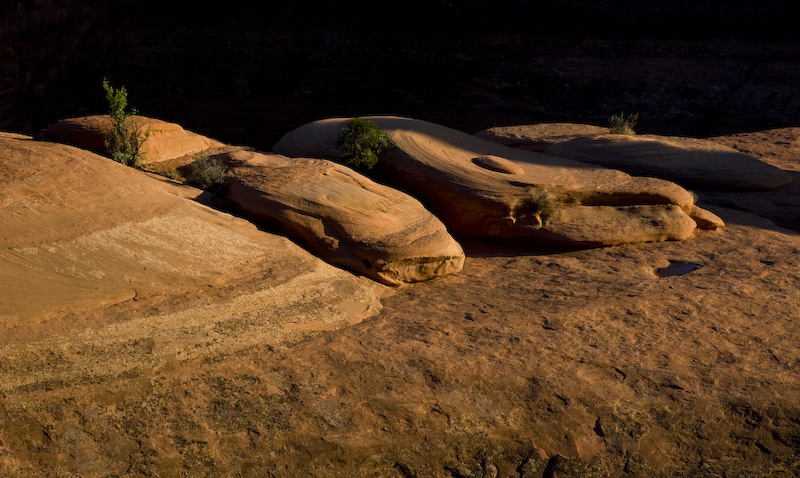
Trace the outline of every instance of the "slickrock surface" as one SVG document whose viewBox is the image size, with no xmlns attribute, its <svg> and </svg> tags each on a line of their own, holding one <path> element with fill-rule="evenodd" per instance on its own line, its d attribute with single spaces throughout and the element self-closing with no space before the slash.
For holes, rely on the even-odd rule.
<svg viewBox="0 0 800 478">
<path fill-rule="evenodd" d="M 454 234 L 463 237 L 492 237 L 571 245 L 601 245 L 688 238 L 697 225 L 687 214 L 692 209 L 693 199 L 689 193 L 673 183 L 652 178 L 631 177 L 623 172 L 595 167 L 575 161 L 525 151 L 500 145 L 448 128 L 423 121 L 397 117 L 368 117 L 390 136 L 395 146 L 383 153 L 381 164 L 387 182 L 417 197 L 443 221 Z M 309 123 L 287 134 L 273 147 L 276 152 L 287 155 L 336 158 L 336 135 L 349 119 L 335 118 Z M 498 171 L 498 162 L 509 162 L 523 171 Z M 486 163 L 485 157 L 493 157 L 492 164 Z"/>
<path fill-rule="evenodd" d="M 464 272 L 405 288 L 387 300 L 380 315 L 350 327 L 285 347 L 254 340 L 243 350 L 216 339 L 222 333 L 258 334 L 259 320 L 219 323 L 220 315 L 211 307 L 198 327 L 210 334 L 206 343 L 173 348 L 174 357 L 159 356 L 169 335 L 157 324 L 129 327 L 114 346 L 98 346 L 102 331 L 2 349 L 3 383 L 0 398 L 0 471 L 6 476 L 51 476 L 50 469 L 82 476 L 330 476 L 426 477 L 494 476 L 547 477 L 556 469 L 561 477 L 670 476 L 795 476 L 797 466 L 800 383 L 796 371 L 800 358 L 797 351 L 800 266 L 798 237 L 747 214 L 718 210 L 731 224 L 725 233 L 706 233 L 686 241 L 627 245 L 559 254 L 471 245 Z M 683 262 L 700 265 L 690 273 L 659 278 L 658 271 Z M 308 309 L 265 305 L 274 314 L 290 321 Z M 125 366 L 105 366 L 115 359 Z M 284 287 L 275 296 L 294 291 Z"/>
<path fill-rule="evenodd" d="M 576 123 L 538 123 L 522 125 L 493 127 L 477 132 L 475 136 L 504 145 L 536 152 L 543 152 L 551 145 L 571 140 L 577 137 L 601 135 L 608 133 L 609 128 L 592 125 Z"/>
<path fill-rule="evenodd" d="M 477 136 L 504 144 L 610 168 L 618 169 L 634 175 L 651 176 L 674 181 L 687 186 L 727 190 L 759 191 L 776 189 L 785 186 L 791 182 L 790 176 L 782 170 L 727 146 L 706 140 L 672 136 L 608 134 L 608 130 L 589 125 L 561 123 L 493 128 L 480 132 Z"/>
<path fill-rule="evenodd" d="M 702 195 L 709 204 L 717 204 L 723 207 L 731 207 L 747 211 L 769 219 L 781 226 L 800 232 L 800 127 L 788 127 L 713 137 L 708 140 L 732 147 L 746 154 L 752 155 L 773 166 L 781 169 L 792 178 L 792 183 L 778 190 L 766 192 L 731 192 L 703 191 Z"/>
<path fill-rule="evenodd" d="M 198 359 L 222 349 L 233 352 L 257 344 L 277 344 L 303 336 L 305 328 L 333 329 L 378 312 L 384 288 L 364 278 L 357 278 L 315 258 L 283 238 L 258 231 L 252 224 L 213 210 L 187 199 L 201 191 L 168 183 L 89 152 L 65 145 L 36 141 L 22 135 L 0 134 L 0 176 L 3 186 L 0 192 L 0 285 L 0 350 L 3 391 L 27 387 L 40 381 L 67 384 L 88 376 L 117 376 L 145 366 L 191 357 Z M 278 312 L 286 307 L 295 312 L 290 316 Z"/>
<path fill-rule="evenodd" d="M 234 252 L 246 248 L 249 275 L 219 284 L 202 277 L 195 280 L 206 285 L 183 294 L 169 294 L 45 320 L 30 317 L 0 335 L 0 475 L 9 477 L 312 476 L 583 478 L 588 477 L 796 477 L 800 468 L 800 351 L 800 235 L 753 214 L 708 204 L 708 194 L 740 210 L 753 194 L 773 202 L 797 201 L 800 193 L 790 187 L 761 193 L 700 193 L 700 203 L 726 219 L 726 232 L 702 232 L 684 240 L 559 252 L 496 243 L 465 243 L 467 255 L 463 272 L 397 289 L 377 316 L 321 334 L 373 311 L 355 294 L 336 296 L 326 285 L 354 280 L 273 236 L 264 235 L 243 222 L 190 203 L 168 210 L 201 224 L 169 236 L 178 249 L 163 259 L 190 250 L 222 249 L 214 260 L 224 275 L 242 267 Z M 4 229 L 24 212 L 37 221 L 46 204 L 59 204 L 41 173 L 9 175 L 10 139 L 30 143 L 24 136 L 2 135 L 2 176 L 10 188 L 0 189 L 0 212 Z M 58 183 L 70 199 L 57 213 L 88 207 L 108 224 L 129 219 L 104 216 L 102 204 L 113 200 L 114 188 L 98 188 L 99 199 L 93 207 L 87 193 L 73 195 L 67 187 L 85 174 Z M 40 250 L 35 257 L 3 245 L 1 273 L 8 271 L 6 258 L 45 257 L 64 251 L 63 241 L 16 234 L 17 240 L 46 245 L 55 240 L 55 252 Z M 777 148 L 781 137 L 766 134 L 777 152 L 773 163 L 792 173 L 800 170 L 800 161 Z M 140 173 L 119 182 L 121 196 L 129 197 L 142 186 Z M 105 169 L 95 156 L 89 165 L 102 185 Z M 76 149 L 48 144 L 70 162 Z M 52 282 L 48 272 L 34 286 L 45 293 Z M 137 235 L 125 235 L 125 246 L 139 252 Z M 215 246 L 186 245 L 195 236 Z M 152 266 L 143 251 L 133 264 Z M 165 245 L 149 243 L 151 258 Z M 88 221 L 68 230 L 80 236 Z M 166 205 L 183 202 L 166 193 Z M 114 210 L 136 217 L 135 208 Z M 183 256 L 183 264 L 203 265 Z M 332 323 L 319 317 L 339 316 Z"/>
<path fill-rule="evenodd" d="M 342 165 L 320 159 L 294 159 L 274 154 L 265 154 L 249 151 L 235 151 L 223 155 L 223 161 L 230 167 L 223 194 L 246 218 L 278 228 L 289 237 L 300 242 L 319 257 L 346 268 L 363 274 L 390 285 L 427 280 L 460 271 L 463 265 L 464 255 L 462 248 L 449 234 L 444 225 L 415 199 L 397 190 L 381 185 Z"/>
<path fill-rule="evenodd" d="M 141 127 L 141 132 L 150 131 L 149 136 L 142 147 L 146 162 L 156 163 L 197 153 L 222 144 L 206 137 L 186 130 L 177 124 L 143 116 L 135 116 L 136 125 Z M 44 139 L 66 143 L 102 154 L 107 154 L 108 150 L 105 145 L 106 133 L 111 130 L 112 126 L 110 115 L 94 115 L 89 116 L 65 119 L 49 125 L 38 137 Z"/>
</svg>

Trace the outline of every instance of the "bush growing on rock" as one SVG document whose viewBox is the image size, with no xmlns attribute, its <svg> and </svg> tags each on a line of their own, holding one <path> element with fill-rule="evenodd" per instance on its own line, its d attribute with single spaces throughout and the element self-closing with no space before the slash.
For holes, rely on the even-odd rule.
<svg viewBox="0 0 800 478">
<path fill-rule="evenodd" d="M 531 195 L 524 202 L 525 206 L 531 211 L 539 215 L 543 223 L 547 221 L 559 208 L 562 204 L 557 197 L 545 190 L 534 190 L 530 192 Z"/>
<path fill-rule="evenodd" d="M 142 146 L 149 136 L 149 129 L 143 133 L 136 123 L 135 115 L 138 113 L 135 109 L 127 110 L 127 89 L 123 86 L 117 90 L 109 84 L 108 80 L 104 79 L 102 84 L 109 106 L 112 123 L 112 129 L 106 135 L 105 147 L 109 149 L 112 159 L 125 165 L 143 169 L 145 165 Z"/>
<path fill-rule="evenodd" d="M 187 182 L 202 189 L 207 190 L 222 183 L 227 172 L 227 168 L 218 160 L 214 158 L 210 158 L 207 153 L 198 153 L 194 158 L 193 162 L 189 164 L 189 170 L 187 176 Z"/>
<path fill-rule="evenodd" d="M 366 120 L 357 117 L 349 121 L 346 126 L 339 131 L 336 144 L 341 158 L 345 164 L 359 170 L 370 170 L 378 163 L 378 155 L 382 149 L 390 143 L 390 139 L 384 132 L 380 130 L 375 122 Z"/>
<path fill-rule="evenodd" d="M 610 128 L 610 133 L 614 134 L 635 135 L 634 127 L 638 121 L 639 113 L 634 113 L 627 116 L 623 113 L 619 115 L 612 115 L 609 120 Z"/>
</svg>

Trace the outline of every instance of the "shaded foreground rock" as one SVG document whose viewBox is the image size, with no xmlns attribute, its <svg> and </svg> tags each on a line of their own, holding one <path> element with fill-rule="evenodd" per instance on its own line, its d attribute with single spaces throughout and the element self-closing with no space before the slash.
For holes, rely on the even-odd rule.
<svg viewBox="0 0 800 478">
<path fill-rule="evenodd" d="M 142 132 L 150 131 L 149 136 L 142 146 L 146 162 L 156 163 L 204 151 L 215 146 L 222 146 L 219 142 L 186 130 L 177 124 L 143 116 L 135 116 L 137 126 L 141 127 Z M 101 154 L 108 154 L 108 150 L 105 145 L 105 134 L 113 128 L 109 114 L 88 116 L 65 119 L 49 125 L 37 138 L 66 143 Z"/>
<path fill-rule="evenodd" d="M 688 214 L 693 206 L 693 198 L 687 191 L 673 183 L 653 178 L 631 177 L 623 172 L 595 167 L 572 160 L 539 154 L 499 145 L 449 128 L 418 120 L 396 117 L 368 117 L 391 137 L 394 146 L 382 154 L 381 164 L 388 182 L 421 199 L 456 235 L 464 237 L 490 237 L 539 241 L 567 245 L 591 246 L 688 238 L 697 226 Z M 337 158 L 338 154 L 335 145 L 337 134 L 349 118 L 332 118 L 307 124 L 285 135 L 274 148 L 276 152 L 292 156 Z"/>
<path fill-rule="evenodd" d="M 477 136 L 512 146 L 610 168 L 619 169 L 634 175 L 651 176 L 674 181 L 684 185 L 713 189 L 753 191 L 775 189 L 789 184 L 792 180 L 787 173 L 753 157 L 717 143 L 705 140 L 682 137 L 669 137 L 650 135 L 630 135 L 607 134 L 607 130 L 596 126 L 564 123 L 560 124 L 543 124 L 493 128 L 480 132 Z"/>
<path fill-rule="evenodd" d="M 88 363 L 81 360 L 81 347 L 114 347 L 134 338 L 150 343 L 146 361 L 153 366 L 159 362 L 206 355 L 219 347 L 245 348 L 255 343 L 282 343 L 307 334 L 308 330 L 336 328 L 377 312 L 385 288 L 366 279 L 354 277 L 315 258 L 285 239 L 259 231 L 252 224 L 190 201 L 201 191 L 162 181 L 89 152 L 66 145 L 32 140 L 22 135 L 0 134 L 0 183 L 0 222 L 3 226 L 0 247 L 0 355 L 8 359 L 2 366 L 4 391 L 36 382 L 38 373 L 63 373 L 64 380 L 86 367 L 122 372 L 128 368 L 128 354 L 113 354 Z M 35 366 L 27 370 L 13 368 L 30 341 L 63 340 L 69 343 L 57 368 Z M 296 310 L 291 316 L 279 313 L 285 307 Z"/>
<path fill-rule="evenodd" d="M 342 165 L 318 159 L 293 159 L 274 154 L 263 154 L 250 151 L 234 151 L 218 156 L 230 167 L 225 184 L 225 196 L 238 210 L 254 221 L 265 222 L 305 245 L 319 257 L 390 285 L 422 281 L 460 271 L 463 265 L 464 253 L 460 246 L 449 234 L 444 225 L 415 199 L 397 190 L 381 185 Z"/>
</svg>

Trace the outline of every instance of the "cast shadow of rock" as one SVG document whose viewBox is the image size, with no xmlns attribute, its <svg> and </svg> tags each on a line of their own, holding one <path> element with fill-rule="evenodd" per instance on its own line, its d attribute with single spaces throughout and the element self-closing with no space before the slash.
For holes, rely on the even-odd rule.
<svg viewBox="0 0 800 478">
<path fill-rule="evenodd" d="M 729 224 L 737 224 L 775 230 L 786 233 L 800 234 L 800 172 L 787 170 L 783 170 L 793 181 L 784 187 L 768 191 L 754 191 L 750 192 L 736 191 L 724 191 L 704 189 L 694 189 L 701 204 L 718 213 Z M 750 214 L 735 214 L 731 211 L 742 211 Z M 721 207 L 730 211 L 719 211 Z"/>
</svg>

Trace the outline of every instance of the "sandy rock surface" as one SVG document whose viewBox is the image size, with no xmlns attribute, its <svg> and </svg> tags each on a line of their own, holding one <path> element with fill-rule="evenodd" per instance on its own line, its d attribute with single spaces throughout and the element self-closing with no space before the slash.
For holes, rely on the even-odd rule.
<svg viewBox="0 0 800 478">
<path fill-rule="evenodd" d="M 731 469 L 743 476 L 793 476 L 796 470 L 800 385 L 796 372 L 798 353 L 798 237 L 746 214 L 717 210 L 733 223 L 725 233 L 706 233 L 686 241 L 628 245 L 566 253 L 471 246 L 464 273 L 408 287 L 387 300 L 379 317 L 287 347 L 255 342 L 243 350 L 210 339 L 205 359 L 194 358 L 191 344 L 167 359 L 157 356 L 165 339 L 158 326 L 129 329 L 130 339 L 111 347 L 85 341 L 98 338 L 67 335 L 54 341 L 3 350 L 4 383 L 0 403 L 0 469 L 8 476 L 44 476 L 54 467 L 84 476 L 262 475 L 267 476 L 480 476 L 487 468 L 502 476 L 545 477 L 554 468 L 566 477 L 649 476 L 729 476 Z M 659 272 L 684 263 L 697 267 L 687 274 L 659 277 Z M 227 330 L 213 309 L 207 309 L 210 333 Z M 299 309 L 275 307 L 272 312 L 288 321 Z M 237 325 L 250 333 L 259 322 L 244 321 Z M 125 367 L 99 367 L 113 357 Z"/>
<path fill-rule="evenodd" d="M 594 125 L 575 123 L 539 123 L 537 124 L 493 127 L 477 132 L 475 136 L 504 145 L 537 152 L 542 152 L 553 144 L 568 141 L 580 136 L 594 136 L 608 133 L 608 128 Z"/>
<path fill-rule="evenodd" d="M 167 196 L 164 215 L 192 219 L 168 239 L 180 248 L 163 258 L 181 254 L 192 236 L 211 241 L 223 273 L 239 270 L 229 282 L 193 278 L 201 287 L 45 319 L 29 318 L 0 334 L 0 475 L 12 477 L 89 476 L 210 476 L 553 477 L 798 476 L 800 449 L 800 351 L 800 235 L 746 211 L 750 195 L 716 192 L 711 196 L 728 207 L 712 206 L 700 190 L 700 203 L 726 220 L 727 230 L 701 232 L 685 240 L 558 252 L 499 243 L 464 243 L 467 259 L 461 273 L 398 289 L 372 317 L 349 276 L 229 216 Z M 6 151 L 32 141 L 19 135 L 3 135 L 2 175 L 10 187 L 0 190 L 2 226 L 25 213 L 35 218 L 62 203 L 89 207 L 88 194 L 69 193 L 70 176 L 59 187 L 71 201 L 58 201 L 42 173 L 13 173 Z M 58 257 L 70 242 L 51 231 L 40 240 L 22 233 L 2 248 L 0 275 L 13 263 L 15 273 L 1 277 L 3 287 L 23 277 L 20 257 Z M 775 204 L 799 200 L 792 187 L 756 194 Z M 800 170 L 800 163 L 786 152 L 770 162 L 791 172 Z M 45 244 L 36 255 L 11 250 L 14 244 Z M 138 225 L 148 217 L 117 207 L 135 219 L 103 219 Z M 46 144 L 69 161 L 78 152 L 65 146 Z M 45 272 L 35 286 L 46 292 L 52 275 Z M 350 284 L 349 294 L 337 295 L 329 284 Z M 119 184 L 145 188 L 132 174 Z M 119 237 L 136 251 L 137 234 Z M 163 244 L 150 241 L 147 250 L 156 256 Z M 233 260 L 240 250 L 254 268 Z M 109 188 L 97 188 L 102 201 L 109 202 Z M 165 203 L 153 200 L 152 212 Z M 766 136 L 775 145 L 781 136 Z M 95 242 L 80 243 L 89 251 Z"/>
<path fill-rule="evenodd" d="M 523 126 L 492 128 L 477 134 L 477 136 L 513 146 L 610 168 L 619 169 L 634 175 L 651 176 L 674 181 L 687 186 L 714 189 L 753 191 L 777 189 L 791 183 L 791 177 L 784 171 L 725 145 L 701 139 L 647 135 L 629 135 L 609 134 L 607 129 L 586 125 L 561 123 Z"/>
<path fill-rule="evenodd" d="M 351 169 L 329 161 L 314 159 L 294 159 L 274 154 L 265 154 L 249 151 L 236 151 L 214 157 L 221 158 L 230 168 L 222 194 L 247 218 L 276 227 L 289 237 L 301 243 L 317 255 L 333 263 L 390 285 L 427 280 L 460 271 L 463 265 L 464 255 L 462 248 L 450 235 L 442 223 L 413 198 L 399 191 L 376 183 Z"/>
<path fill-rule="evenodd" d="M 145 157 L 145 162 L 156 163 L 197 153 L 216 146 L 221 146 L 221 143 L 201 135 L 186 130 L 177 124 L 143 116 L 135 116 L 137 126 L 141 127 L 143 133 L 149 129 L 150 133 L 142 147 Z M 107 149 L 105 145 L 105 133 L 111 130 L 111 120 L 109 115 L 93 115 L 62 120 L 50 125 L 37 138 L 61 142 L 102 154 L 107 154 Z"/>
<path fill-rule="evenodd" d="M 204 357 L 213 350 L 250 346 L 256 343 L 281 343 L 303 334 L 304 327 L 332 329 L 377 312 L 384 289 L 368 279 L 354 277 L 315 258 L 283 238 L 258 231 L 252 224 L 187 200 L 201 191 L 168 183 L 83 150 L 66 145 L 37 141 L 24 136 L 1 134 L 0 138 L 2 190 L 0 194 L 0 223 L 4 224 L 0 247 L 0 341 L 4 390 L 33 383 L 41 377 L 68 383 L 90 373 L 124 373 L 137 366 L 129 358 L 145 349 L 152 365 L 182 357 Z M 298 313 L 286 318 L 274 312 L 284 307 L 296 308 Z M 90 349 L 95 357 L 88 363 L 81 357 Z M 58 359 L 46 358 L 57 349 Z"/>
<path fill-rule="evenodd" d="M 381 163 L 387 182 L 417 197 L 443 221 L 454 234 L 463 237 L 489 237 L 573 245 L 600 245 L 688 238 L 697 225 L 686 213 L 691 210 L 693 199 L 687 191 L 672 183 L 652 178 L 632 177 L 619 171 L 595 167 L 579 162 L 502 146 L 455 130 L 423 121 L 397 117 L 368 117 L 390 136 L 395 146 L 385 152 Z M 309 123 L 287 134 L 274 147 L 274 151 L 291 156 L 337 157 L 335 143 L 338 132 L 350 119 L 335 118 Z M 497 162 L 507 162 L 523 171 L 502 171 Z M 486 162 L 486 157 L 494 158 L 491 165 Z"/>
</svg>

